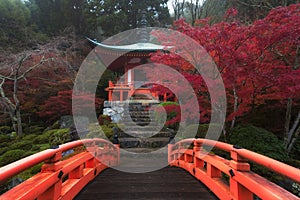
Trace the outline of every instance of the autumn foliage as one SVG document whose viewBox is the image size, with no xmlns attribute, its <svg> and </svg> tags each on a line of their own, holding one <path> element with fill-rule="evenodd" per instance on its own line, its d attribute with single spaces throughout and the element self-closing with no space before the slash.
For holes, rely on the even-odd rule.
<svg viewBox="0 0 300 200">
<path fill-rule="evenodd" d="M 255 21 L 253 24 L 247 25 L 242 24 L 234 18 L 238 11 L 233 9 L 228 11 L 223 22 L 211 25 L 209 23 L 209 19 L 200 20 L 196 21 L 195 26 L 191 26 L 183 20 L 175 21 L 173 28 L 178 31 L 185 34 L 203 46 L 216 64 L 220 72 L 226 88 L 227 100 L 227 121 L 232 123 L 233 127 L 237 117 L 244 116 L 248 114 L 253 109 L 271 102 L 276 106 L 285 106 L 287 99 L 292 98 L 296 106 L 299 101 L 300 97 L 299 93 L 300 89 L 300 19 L 299 15 L 300 11 L 300 4 L 296 4 L 288 7 L 279 7 L 273 10 L 263 19 Z M 196 73 L 193 66 L 178 54 L 174 53 L 167 54 L 162 51 L 152 56 L 152 60 L 171 66 L 181 72 L 191 84 L 198 95 L 201 117 L 201 121 L 208 121 L 210 113 L 210 100 L 206 85 L 199 73 Z M 163 44 L 170 45 L 177 38 L 172 38 L 172 35 L 167 35 L 159 33 L 155 33 Z M 176 48 L 190 48 L 183 44 Z M 192 57 L 196 55 L 189 55 Z"/>
<path fill-rule="evenodd" d="M 27 56 L 18 72 L 20 75 L 43 60 L 48 60 L 32 70 L 23 77 L 18 80 L 17 92 L 18 98 L 20 101 L 20 107 L 22 115 L 23 123 L 29 124 L 32 122 L 42 122 L 51 123 L 58 119 L 63 115 L 68 115 L 72 113 L 72 90 L 78 67 L 79 68 L 81 63 L 84 58 L 84 54 L 88 54 L 89 50 L 84 42 L 80 41 L 76 42 L 67 37 L 59 37 L 54 39 L 51 43 L 39 47 L 39 49 L 34 51 L 28 51 L 5 58 L 6 62 L 1 62 L 2 67 L 0 71 L 1 76 L 7 77 L 11 76 L 12 71 L 18 67 L 19 63 L 19 59 L 24 54 Z M 3 85 L 2 84 L 6 96 L 14 103 L 13 92 L 14 81 L 11 79 L 7 79 Z M 91 101 L 92 95 L 85 93 L 77 97 L 76 101 L 81 102 L 87 100 L 87 103 Z M 4 108 L 0 118 L 2 124 L 11 124 L 7 113 Z M 99 106 L 100 99 L 95 99 L 95 104 L 92 106 Z"/>
</svg>

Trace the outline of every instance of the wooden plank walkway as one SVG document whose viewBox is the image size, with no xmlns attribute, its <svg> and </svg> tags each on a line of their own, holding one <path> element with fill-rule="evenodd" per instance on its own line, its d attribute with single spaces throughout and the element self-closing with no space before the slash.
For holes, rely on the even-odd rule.
<svg viewBox="0 0 300 200">
<path fill-rule="evenodd" d="M 115 199 L 128 199 L 137 199 L 157 200 L 164 199 L 184 199 L 191 200 L 195 199 L 216 200 L 217 198 L 199 181 L 183 169 L 172 167 L 167 167 L 157 171 L 146 173 L 128 173 L 119 171 L 109 168 L 104 171 L 83 189 L 77 196 L 75 200 Z"/>
</svg>

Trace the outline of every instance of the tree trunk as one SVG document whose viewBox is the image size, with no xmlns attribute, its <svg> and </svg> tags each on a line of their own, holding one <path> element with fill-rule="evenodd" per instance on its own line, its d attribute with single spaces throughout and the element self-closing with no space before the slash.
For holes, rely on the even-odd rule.
<svg viewBox="0 0 300 200">
<path fill-rule="evenodd" d="M 288 137 L 290 126 L 291 116 L 292 104 L 292 100 L 293 99 L 289 98 L 287 104 L 286 112 L 285 121 L 284 139 L 284 145 L 287 146 L 288 144 Z"/>
<path fill-rule="evenodd" d="M 21 114 L 19 106 L 18 107 L 16 111 L 17 125 L 18 133 L 17 131 L 18 136 L 23 136 L 22 122 L 21 118 Z"/>
<path fill-rule="evenodd" d="M 288 146 L 287 149 L 287 150 L 288 155 L 291 151 L 293 147 L 299 136 L 300 132 L 300 126 L 299 126 L 295 133 L 294 137 L 291 142 Z"/>
<path fill-rule="evenodd" d="M 15 110 L 14 109 L 10 109 L 9 107 L 9 113 L 11 120 L 13 128 L 16 133 L 18 133 L 17 118 L 15 114 Z"/>
<path fill-rule="evenodd" d="M 234 99 L 234 108 L 233 112 L 235 113 L 237 111 L 238 107 L 238 97 L 236 91 L 235 87 L 234 89 L 233 87 Z M 236 116 L 234 116 L 232 121 L 231 124 L 231 128 L 230 126 L 231 129 L 235 126 Z"/>
<path fill-rule="evenodd" d="M 299 111 L 297 116 L 294 122 L 292 127 L 288 133 L 287 144 L 285 146 L 288 151 L 289 147 L 291 150 L 294 144 L 292 144 L 292 141 L 298 137 L 299 133 L 300 132 L 296 133 L 298 132 L 296 131 L 300 131 L 298 125 L 299 125 L 300 117 L 300 111 Z"/>
<path fill-rule="evenodd" d="M 13 98 L 15 102 L 15 115 L 17 123 L 17 135 L 19 136 L 23 136 L 22 124 L 21 115 L 20 106 L 20 102 L 18 98 L 18 87 L 19 71 L 22 65 L 22 64 L 26 58 L 26 56 L 24 56 L 21 60 L 19 66 L 18 66 L 14 75 L 14 89 Z"/>
</svg>

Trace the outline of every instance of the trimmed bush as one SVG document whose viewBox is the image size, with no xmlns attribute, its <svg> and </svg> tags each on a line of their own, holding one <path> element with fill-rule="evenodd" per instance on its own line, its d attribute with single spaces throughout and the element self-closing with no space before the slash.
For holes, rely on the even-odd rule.
<svg viewBox="0 0 300 200">
<path fill-rule="evenodd" d="M 42 151 L 50 148 L 50 144 L 48 143 L 44 144 L 39 144 L 35 146 L 39 146 L 40 147 L 40 151 Z"/>
<path fill-rule="evenodd" d="M 49 140 L 50 134 L 40 134 L 42 135 L 38 135 L 32 140 L 34 144 L 44 144 L 49 142 Z"/>
<path fill-rule="evenodd" d="M 24 130 L 25 133 L 28 134 L 37 134 L 37 135 L 42 133 L 43 132 L 45 128 L 37 125 L 34 126 L 26 127 Z"/>
<path fill-rule="evenodd" d="M 30 149 L 33 151 L 39 151 L 40 150 L 40 146 L 35 145 Z"/>
<path fill-rule="evenodd" d="M 0 134 L 0 147 L 2 143 L 7 143 L 11 141 L 11 137 L 8 135 L 4 135 Z"/>
<path fill-rule="evenodd" d="M 53 123 L 48 129 L 50 130 L 55 129 L 59 129 L 60 127 L 59 121 L 57 121 Z"/>
<path fill-rule="evenodd" d="M 113 129 L 112 131 L 113 127 L 113 126 L 112 126 L 105 125 L 101 126 L 102 131 L 103 131 L 106 136 L 106 137 L 110 139 L 113 135 Z"/>
<path fill-rule="evenodd" d="M 44 163 L 40 163 L 40 164 L 33 166 L 30 170 L 30 174 L 34 175 L 40 172 L 41 170 L 41 168 Z"/>
<path fill-rule="evenodd" d="M 260 128 L 250 125 L 246 126 L 238 126 L 234 128 L 230 131 L 229 140 L 230 143 L 233 144 L 240 146 L 247 149 L 275 159 L 280 161 L 284 161 L 288 160 L 288 157 L 285 151 L 285 149 L 283 145 L 283 142 L 278 140 L 278 138 L 272 133 L 262 128 Z"/>
<path fill-rule="evenodd" d="M 26 151 L 31 150 L 31 149 L 33 145 L 32 146 L 32 141 L 24 140 L 22 141 L 17 141 L 10 146 L 11 151 L 12 150 L 19 149 L 24 150 Z"/>
<path fill-rule="evenodd" d="M 87 135 L 88 138 L 105 138 L 106 136 L 109 140 L 112 136 L 113 134 L 112 128 L 113 130 L 113 127 L 116 127 L 116 124 L 115 124 L 111 123 L 113 124 L 101 125 L 100 128 L 98 124 L 96 124 L 90 125 L 89 128 L 90 131 L 89 132 Z M 105 137 L 104 136 L 105 134 Z"/>
<path fill-rule="evenodd" d="M 110 116 L 106 115 L 101 115 L 98 117 L 98 121 L 99 125 L 109 125 L 111 122 L 112 121 Z"/>
<path fill-rule="evenodd" d="M 184 136 L 188 136 L 191 137 L 192 135 L 196 138 L 205 138 L 209 127 L 209 124 L 191 124 L 186 127 L 183 134 L 183 138 Z M 220 125 L 216 124 L 211 124 L 212 128 L 215 129 L 220 128 Z M 220 138 L 219 136 L 219 141 L 224 141 L 224 136 L 221 132 Z M 196 129 L 197 131 L 197 133 L 193 133 L 195 132 Z M 196 134 L 195 136 L 193 135 Z"/>
<path fill-rule="evenodd" d="M 0 150 L 0 155 L 1 155 L 8 151 L 9 149 L 9 147 L 1 147 Z"/>
<path fill-rule="evenodd" d="M 50 146 L 56 146 L 62 144 L 63 144 L 70 141 L 71 139 L 69 131 L 69 128 L 64 128 L 66 129 L 58 129 L 50 130 L 45 132 L 45 135 L 50 135 L 49 138 L 49 142 Z"/>
<path fill-rule="evenodd" d="M 28 134 L 30 135 L 26 135 L 21 139 L 24 140 L 28 140 L 32 141 L 38 136 L 34 134 Z"/>
<path fill-rule="evenodd" d="M 25 156 L 25 152 L 24 150 L 16 149 L 14 150 L 12 150 L 8 151 L 1 156 L 0 157 L 0 166 L 3 166 L 18 160 L 24 157 Z"/>
<path fill-rule="evenodd" d="M 8 126 L 0 126 L 0 134 L 9 134 L 12 130 L 12 128 Z"/>
<path fill-rule="evenodd" d="M 279 141 L 277 137 L 272 133 L 262 128 L 260 128 L 250 125 L 245 126 L 238 126 L 232 129 L 229 136 L 229 141 L 230 143 L 255 152 L 269 157 L 286 163 L 289 159 L 284 147 L 282 141 Z M 270 180 L 278 183 L 282 179 L 277 174 L 262 166 L 252 163 L 251 166 L 251 170 L 265 177 Z"/>
</svg>

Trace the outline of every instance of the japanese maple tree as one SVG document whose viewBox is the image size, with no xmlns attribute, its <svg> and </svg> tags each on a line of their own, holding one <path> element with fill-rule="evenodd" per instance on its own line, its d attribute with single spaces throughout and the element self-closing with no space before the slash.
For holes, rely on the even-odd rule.
<svg viewBox="0 0 300 200">
<path fill-rule="evenodd" d="M 287 101 L 290 108 L 292 103 L 299 101 L 299 83 L 300 74 L 299 64 L 300 46 L 299 42 L 300 30 L 300 20 L 299 16 L 300 4 L 297 4 L 286 7 L 280 7 L 272 10 L 268 16 L 249 25 L 245 25 L 235 20 L 236 10 L 232 9 L 227 12 L 222 22 L 212 25 L 209 24 L 209 19 L 199 20 L 192 26 L 182 20 L 176 21 L 173 28 L 178 31 L 185 34 L 194 40 L 206 50 L 216 64 L 220 72 L 226 88 L 227 98 L 227 121 L 232 123 L 230 127 L 234 127 L 237 117 L 245 115 L 254 108 L 272 101 L 277 101 L 279 105 Z M 200 107 L 201 116 L 208 116 L 209 120 L 210 110 L 210 95 L 201 76 L 195 69 L 191 63 L 187 62 L 180 53 L 180 49 L 191 48 L 182 41 L 182 45 L 177 45 L 176 50 L 169 53 L 160 52 L 152 56 L 152 60 L 171 66 L 181 72 L 193 87 L 197 94 Z M 286 127 L 287 131 L 286 138 L 287 148 L 295 140 L 291 139 L 298 136 L 300 131 L 299 124 L 299 113 L 291 129 L 289 127 L 291 116 L 287 117 L 288 121 Z M 180 39 L 158 32 L 154 33 L 164 45 L 171 46 L 174 41 L 178 42 Z M 205 60 L 201 60 L 201 55 L 191 54 L 190 57 L 200 61 L 198 65 L 205 64 Z"/>
</svg>

